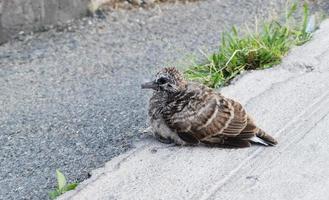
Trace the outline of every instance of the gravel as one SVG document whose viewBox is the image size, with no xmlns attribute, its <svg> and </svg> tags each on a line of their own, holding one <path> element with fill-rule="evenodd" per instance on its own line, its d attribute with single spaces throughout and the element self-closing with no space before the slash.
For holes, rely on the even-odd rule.
<svg viewBox="0 0 329 200">
<path fill-rule="evenodd" d="M 161 66 L 177 65 L 183 67 L 189 64 L 187 60 L 200 57 L 200 51 L 211 52 L 217 47 L 221 30 L 234 24 L 241 25 L 254 20 L 256 15 L 261 19 L 281 9 L 284 1 L 273 2 L 257 0 L 246 1 L 234 0 L 210 0 L 185 4 L 166 4 L 146 10 L 136 9 L 129 11 L 117 10 L 99 18 L 87 18 L 77 21 L 62 29 L 54 28 L 46 32 L 29 35 L 22 34 L 18 39 L 0 46 L 0 167 L 0 199 L 46 199 L 48 191 L 56 186 L 55 170 L 59 169 L 68 177 L 69 181 L 81 181 L 88 178 L 88 172 L 103 165 L 107 161 L 128 149 L 133 147 L 133 142 L 140 138 L 139 130 L 146 127 L 147 111 L 147 99 L 151 93 L 140 90 L 140 84 L 151 76 Z"/>
</svg>

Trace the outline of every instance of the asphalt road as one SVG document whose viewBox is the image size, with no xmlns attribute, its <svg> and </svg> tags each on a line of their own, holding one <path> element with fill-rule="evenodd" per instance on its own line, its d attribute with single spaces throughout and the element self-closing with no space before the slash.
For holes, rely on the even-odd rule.
<svg viewBox="0 0 329 200">
<path fill-rule="evenodd" d="M 132 147 L 132 142 L 139 138 L 138 130 L 146 126 L 146 113 L 148 94 L 140 90 L 140 83 L 151 76 L 159 67 L 176 64 L 180 66 L 186 65 L 185 58 L 189 59 L 193 53 L 198 54 L 200 49 L 206 52 L 214 50 L 218 44 L 220 32 L 234 24 L 241 25 L 247 22 L 252 22 L 257 15 L 261 19 L 279 10 L 284 3 L 255 0 L 250 1 L 228 0 L 214 1 L 210 0 L 185 5 L 177 4 L 163 5 L 150 10 L 116 11 L 107 15 L 105 19 L 88 18 L 74 23 L 69 27 L 59 31 L 55 29 L 25 37 L 0 46 L 0 195 L 0 199 L 46 199 L 48 191 L 56 185 L 55 170 L 60 168 L 70 181 L 82 181 L 88 177 L 88 172 L 103 165 L 107 161 Z"/>
</svg>

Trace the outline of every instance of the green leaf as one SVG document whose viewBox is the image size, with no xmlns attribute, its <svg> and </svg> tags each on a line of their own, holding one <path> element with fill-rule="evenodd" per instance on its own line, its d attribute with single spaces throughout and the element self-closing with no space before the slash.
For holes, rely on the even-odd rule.
<svg viewBox="0 0 329 200">
<path fill-rule="evenodd" d="M 296 12 L 297 8 L 297 3 L 295 3 L 297 2 L 293 3 L 289 10 L 287 15 L 287 19 L 289 19 L 292 15 L 292 14 Z"/>
<path fill-rule="evenodd" d="M 61 190 L 64 188 L 67 183 L 66 179 L 62 172 L 60 172 L 59 168 L 58 170 L 57 168 L 56 173 L 58 184 L 58 189 Z"/>
<path fill-rule="evenodd" d="M 66 191 L 74 190 L 78 185 L 78 183 L 69 183 L 71 184 L 67 184 L 63 189 L 63 192 L 68 192 Z"/>
<path fill-rule="evenodd" d="M 304 12 L 303 17 L 302 32 L 303 35 L 306 31 L 307 26 L 309 18 L 309 8 L 307 3 L 304 3 L 303 8 L 303 14 Z"/>
<path fill-rule="evenodd" d="M 50 199 L 54 200 L 55 199 L 59 196 L 60 196 L 60 192 L 59 194 L 58 191 L 54 190 L 48 193 Z"/>
<path fill-rule="evenodd" d="M 232 31 L 234 36 L 237 37 L 238 36 L 238 32 L 236 26 L 232 26 Z"/>
</svg>

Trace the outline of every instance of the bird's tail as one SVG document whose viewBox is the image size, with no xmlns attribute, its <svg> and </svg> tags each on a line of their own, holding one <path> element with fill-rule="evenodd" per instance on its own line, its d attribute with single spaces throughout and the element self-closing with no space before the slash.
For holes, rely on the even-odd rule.
<svg viewBox="0 0 329 200">
<path fill-rule="evenodd" d="M 277 144 L 278 143 L 276 139 L 275 139 L 271 136 L 261 129 L 258 129 L 260 130 L 256 133 L 256 137 L 252 138 L 251 137 L 251 141 L 258 143 L 265 144 L 263 145 L 269 146 L 273 146 Z"/>
</svg>

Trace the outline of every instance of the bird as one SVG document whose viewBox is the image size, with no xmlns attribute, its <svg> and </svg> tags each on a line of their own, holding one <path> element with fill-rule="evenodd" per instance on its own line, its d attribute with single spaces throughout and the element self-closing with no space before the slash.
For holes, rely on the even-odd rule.
<svg viewBox="0 0 329 200">
<path fill-rule="evenodd" d="M 188 146 L 189 145 L 193 146 L 201 144 L 212 146 L 239 148 L 250 147 L 252 143 L 259 143 L 266 146 L 273 146 L 277 144 L 277 140 L 256 125 L 254 121 L 239 102 L 224 96 L 219 92 L 200 83 L 187 81 L 179 70 L 174 67 L 165 67 L 155 74 L 154 80 L 141 84 L 141 89 L 152 89 L 153 93 L 149 101 L 149 105 L 148 114 L 150 122 L 150 127 L 145 130 L 152 135 L 158 140 L 163 143 L 173 143 L 176 145 Z"/>
</svg>

